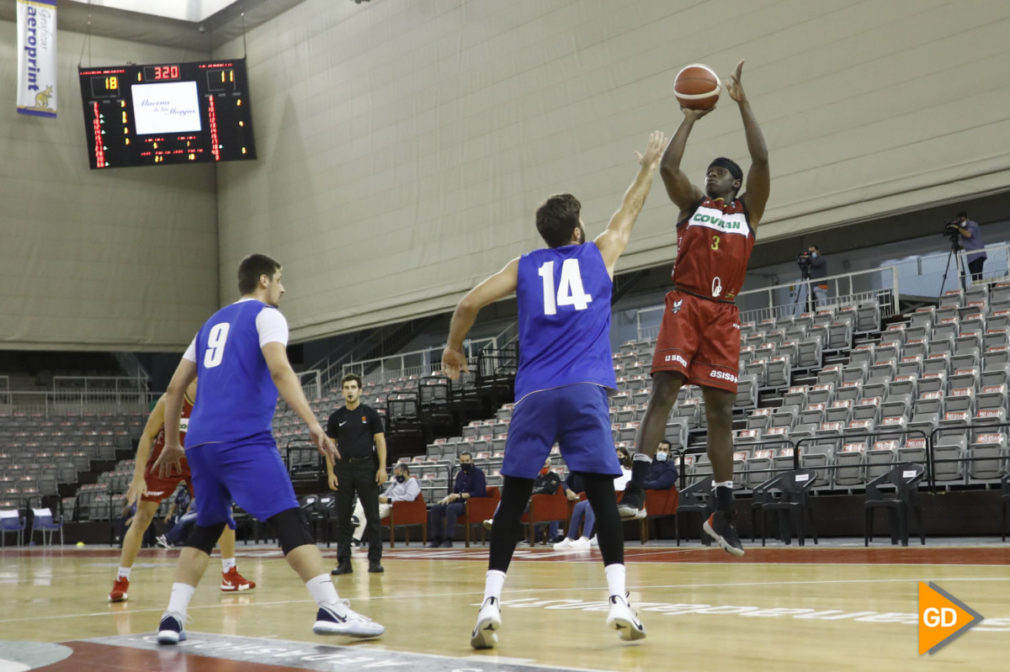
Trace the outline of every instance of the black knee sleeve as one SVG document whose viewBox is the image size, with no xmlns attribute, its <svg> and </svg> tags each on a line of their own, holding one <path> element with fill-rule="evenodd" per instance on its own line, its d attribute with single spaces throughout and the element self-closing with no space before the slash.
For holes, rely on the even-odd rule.
<svg viewBox="0 0 1010 672">
<path fill-rule="evenodd" d="M 292 550 L 300 546 L 308 544 L 314 545 L 315 541 L 309 529 L 308 524 L 303 517 L 299 508 L 292 508 L 281 512 L 269 518 L 267 522 L 273 529 L 279 541 L 282 551 L 285 556 Z"/>
<path fill-rule="evenodd" d="M 226 525 L 225 521 L 220 523 L 205 527 L 195 524 L 186 539 L 185 546 L 193 547 L 209 555 L 217 543 Z"/>
</svg>

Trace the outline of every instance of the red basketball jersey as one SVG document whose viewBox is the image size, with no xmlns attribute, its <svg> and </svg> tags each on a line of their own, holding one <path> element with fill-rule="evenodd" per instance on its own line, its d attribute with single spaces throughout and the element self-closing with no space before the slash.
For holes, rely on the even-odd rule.
<svg viewBox="0 0 1010 672">
<path fill-rule="evenodd" d="M 188 397 L 184 395 L 179 427 L 180 431 L 180 444 L 185 445 L 185 438 L 188 427 L 189 419 L 193 409 L 193 403 Z M 160 455 L 165 445 L 165 428 L 163 424 L 153 442 L 152 451 L 151 455 L 148 461 L 148 466 L 153 465 Z"/>
<path fill-rule="evenodd" d="M 732 302 L 742 287 L 755 239 L 747 213 L 741 200 L 737 199 L 727 203 L 722 199 L 711 199 L 707 197 L 698 204 L 687 218 L 677 224 L 678 252 L 672 275 L 675 287 L 710 299 Z"/>
</svg>

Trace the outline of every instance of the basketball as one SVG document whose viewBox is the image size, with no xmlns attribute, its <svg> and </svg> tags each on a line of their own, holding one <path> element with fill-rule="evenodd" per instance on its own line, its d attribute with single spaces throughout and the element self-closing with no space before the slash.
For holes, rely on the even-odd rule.
<svg viewBox="0 0 1010 672">
<path fill-rule="evenodd" d="M 711 68 L 702 64 L 692 64 L 684 67 L 676 75 L 674 87 L 674 93 L 681 106 L 685 108 L 703 110 L 712 108 L 718 100 L 721 89 L 719 78 Z"/>
</svg>

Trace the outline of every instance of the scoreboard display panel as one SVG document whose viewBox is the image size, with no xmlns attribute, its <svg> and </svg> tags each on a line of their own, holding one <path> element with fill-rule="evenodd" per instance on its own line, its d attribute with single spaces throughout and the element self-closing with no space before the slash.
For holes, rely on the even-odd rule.
<svg viewBox="0 0 1010 672">
<path fill-rule="evenodd" d="M 78 68 L 90 164 L 92 169 L 132 166 L 256 159 L 245 58 L 218 61 Z"/>
</svg>

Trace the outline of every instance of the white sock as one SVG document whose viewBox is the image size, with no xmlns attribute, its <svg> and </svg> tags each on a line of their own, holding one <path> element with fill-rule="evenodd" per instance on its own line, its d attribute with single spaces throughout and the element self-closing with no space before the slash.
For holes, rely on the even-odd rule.
<svg viewBox="0 0 1010 672">
<path fill-rule="evenodd" d="M 490 597 L 493 597 L 500 602 L 500 598 L 506 576 L 505 572 L 498 570 L 488 570 L 486 574 L 485 585 L 484 602 Z"/>
<path fill-rule="evenodd" d="M 617 595 L 623 598 L 626 596 L 626 569 L 624 564 L 615 563 L 605 567 L 605 572 L 610 596 Z"/>
<path fill-rule="evenodd" d="M 729 480 L 722 482 L 717 482 L 713 481 L 713 491 L 719 487 L 726 487 L 732 490 L 734 484 L 733 480 Z"/>
<path fill-rule="evenodd" d="M 170 599 L 167 611 L 179 613 L 185 618 L 188 605 L 195 591 L 195 587 L 184 583 L 177 582 L 172 584 Z"/>
<path fill-rule="evenodd" d="M 132 567 L 122 567 L 122 566 L 118 568 L 117 578 L 125 578 L 129 580 L 131 575 Z"/>
<path fill-rule="evenodd" d="M 319 606 L 338 603 L 339 597 L 335 587 L 329 575 L 324 573 L 313 578 L 306 582 L 306 587 L 317 604 Z"/>
<path fill-rule="evenodd" d="M 222 573 L 228 573 L 232 567 L 236 567 L 236 561 L 234 557 L 230 558 L 222 558 Z"/>
</svg>

